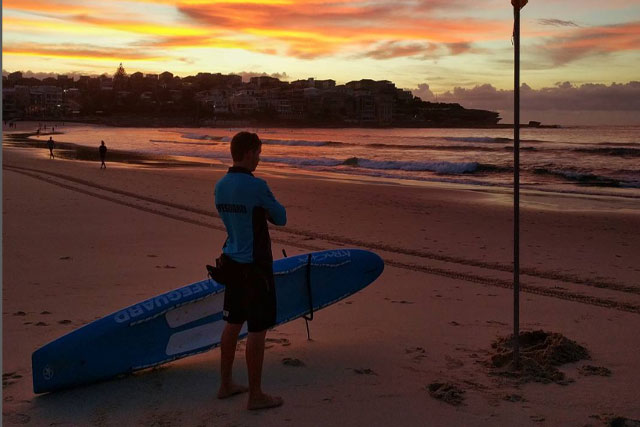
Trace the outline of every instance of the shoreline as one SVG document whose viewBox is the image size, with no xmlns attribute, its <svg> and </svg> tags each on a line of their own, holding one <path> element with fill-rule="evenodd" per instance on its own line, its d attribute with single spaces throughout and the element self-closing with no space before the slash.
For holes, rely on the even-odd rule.
<svg viewBox="0 0 640 427">
<path fill-rule="evenodd" d="M 44 120 L 24 119 L 14 119 L 9 121 L 16 123 L 68 123 L 92 125 L 107 126 L 118 128 L 172 128 L 176 127 L 187 128 L 215 128 L 244 127 L 270 129 L 375 129 L 488 129 L 503 129 L 513 128 L 514 124 L 507 123 L 492 125 L 458 126 L 429 125 L 419 126 L 372 126 L 350 125 L 352 126 L 328 125 L 324 126 L 315 124 L 313 126 L 305 125 L 278 124 L 268 125 L 270 124 L 246 122 L 241 120 L 235 121 L 230 121 L 216 125 L 216 123 L 207 121 L 197 124 L 191 124 L 188 122 L 181 122 L 168 124 L 164 125 L 154 120 L 143 121 L 130 124 L 124 124 L 112 121 L 93 119 L 48 119 Z M 546 125 L 530 125 L 527 123 L 522 123 L 519 128 L 546 129 L 571 128 L 577 126 L 566 126 L 558 124 Z"/>
<path fill-rule="evenodd" d="M 562 203 L 553 201 L 553 199 L 570 198 L 569 209 L 586 210 L 617 211 L 626 210 L 633 211 L 640 208 L 640 196 L 632 194 L 624 194 L 625 189 L 605 186 L 609 192 L 599 191 L 597 186 L 584 185 L 582 191 L 577 184 L 576 189 L 546 188 L 529 188 L 521 185 L 520 192 L 524 196 L 521 200 L 522 206 L 537 207 L 544 209 L 563 209 Z M 359 182 L 388 185 L 444 188 L 482 192 L 491 195 L 504 204 L 512 203 L 513 186 L 505 184 L 477 184 L 453 182 L 446 178 L 421 180 L 385 177 L 365 174 L 351 174 L 338 171 L 315 171 L 302 168 L 261 163 L 261 170 L 272 175 L 310 177 L 350 182 Z M 226 169 L 222 161 L 215 159 L 170 155 L 143 154 L 125 150 L 109 149 L 107 162 L 120 163 L 145 167 L 212 167 Z M 62 158 L 90 162 L 99 160 L 96 148 L 74 143 L 56 142 L 56 150 Z M 8 146 L 25 147 L 36 149 L 44 149 L 44 143 L 32 138 L 36 136 L 64 135 L 64 132 L 44 133 L 38 134 L 30 132 L 3 133 L 4 144 Z M 607 200 L 621 206 L 607 208 Z M 585 203 L 578 203 L 581 199 Z"/>
</svg>

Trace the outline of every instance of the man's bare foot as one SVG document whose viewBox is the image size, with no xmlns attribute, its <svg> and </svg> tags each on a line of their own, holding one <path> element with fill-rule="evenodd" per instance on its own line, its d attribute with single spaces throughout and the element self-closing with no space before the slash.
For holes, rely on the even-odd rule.
<svg viewBox="0 0 640 427">
<path fill-rule="evenodd" d="M 282 398 L 278 396 L 271 396 L 266 394 L 262 394 L 261 396 L 254 397 L 250 397 L 249 401 L 247 406 L 248 410 L 257 410 L 273 408 L 281 406 L 284 402 Z"/>
<path fill-rule="evenodd" d="M 235 383 L 225 387 L 221 386 L 218 392 L 217 397 L 219 399 L 225 399 L 238 394 L 244 393 L 248 391 L 249 388 Z"/>
</svg>

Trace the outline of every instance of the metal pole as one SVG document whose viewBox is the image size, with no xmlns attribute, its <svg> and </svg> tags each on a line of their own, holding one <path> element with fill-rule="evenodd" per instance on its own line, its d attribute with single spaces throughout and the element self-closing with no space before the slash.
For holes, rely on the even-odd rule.
<svg viewBox="0 0 640 427">
<path fill-rule="evenodd" d="M 513 263 L 514 295 L 514 347 L 513 358 L 514 368 L 519 369 L 519 357 L 519 202 L 520 196 L 519 192 L 520 178 L 519 174 L 520 170 L 519 147 L 520 141 L 519 137 L 520 123 L 520 101 L 519 97 L 520 77 L 520 6 L 519 4 L 514 7 L 514 116 L 514 259 Z"/>
</svg>

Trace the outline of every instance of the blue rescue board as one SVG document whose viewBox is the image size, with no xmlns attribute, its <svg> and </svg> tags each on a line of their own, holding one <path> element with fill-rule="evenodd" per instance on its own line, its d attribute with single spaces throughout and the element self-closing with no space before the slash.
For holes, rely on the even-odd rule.
<svg viewBox="0 0 640 427">
<path fill-rule="evenodd" d="M 110 378 L 206 351 L 218 346 L 225 323 L 222 319 L 224 287 L 210 278 L 174 290 L 133 305 L 90 323 L 36 350 L 32 356 L 33 387 L 35 393 L 44 393 Z M 311 313 L 311 302 L 314 310 L 318 310 L 351 295 L 367 286 L 380 276 L 384 267 L 383 260 L 373 252 L 356 249 L 339 249 L 289 257 L 274 262 L 274 267 L 277 301 L 277 325 Z M 246 335 L 246 323 L 241 334 Z"/>
</svg>

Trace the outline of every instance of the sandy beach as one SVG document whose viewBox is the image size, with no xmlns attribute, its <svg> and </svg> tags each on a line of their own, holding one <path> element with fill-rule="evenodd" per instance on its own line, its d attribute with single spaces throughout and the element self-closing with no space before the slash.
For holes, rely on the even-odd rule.
<svg viewBox="0 0 640 427">
<path fill-rule="evenodd" d="M 74 160 L 72 154 L 49 160 L 47 150 L 5 143 L 3 157 L 3 425 L 64 426 L 319 426 L 324 425 L 473 426 L 496 425 L 601 426 L 618 417 L 640 420 L 640 342 L 637 331 L 640 327 L 640 200 L 632 198 L 524 192 L 521 216 L 521 330 L 556 332 L 588 349 L 590 359 L 558 366 L 568 379 L 562 383 L 524 382 L 496 375 L 489 365 L 494 339 L 512 333 L 512 208 L 509 190 L 446 184 L 400 182 L 259 167 L 256 175 L 265 178 L 289 214 L 287 227 L 271 229 L 274 257 L 337 247 L 358 247 L 378 252 L 386 262 L 385 272 L 375 283 L 347 299 L 317 312 L 310 325 L 312 341 L 308 341 L 303 319 L 291 322 L 269 331 L 263 382 L 266 390 L 284 397 L 285 406 L 271 411 L 248 413 L 244 396 L 224 401 L 216 400 L 220 354 L 218 349 L 114 380 L 45 395 L 33 395 L 31 379 L 31 353 L 39 347 L 87 323 L 140 300 L 205 278 L 204 266 L 218 256 L 226 235 L 213 206 L 213 185 L 227 171 L 224 165 L 141 159 L 135 164 L 107 161 L 107 170 L 100 170 L 98 161 Z M 447 383 L 461 390 L 462 401 L 458 406 L 433 397 L 428 390 L 432 383 Z M 246 382 L 242 343 L 235 364 L 236 378 Z M 610 375 L 586 375 L 585 365 L 608 368 Z M 285 365 L 284 358 L 300 359 L 302 366 Z"/>
</svg>

